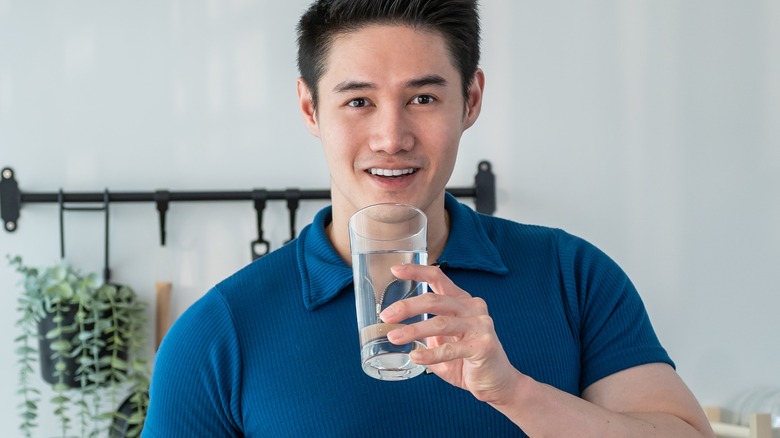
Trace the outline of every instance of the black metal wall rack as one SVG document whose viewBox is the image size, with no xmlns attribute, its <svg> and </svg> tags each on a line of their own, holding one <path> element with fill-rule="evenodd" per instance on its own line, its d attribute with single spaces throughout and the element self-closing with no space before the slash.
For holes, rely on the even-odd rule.
<svg viewBox="0 0 780 438">
<path fill-rule="evenodd" d="M 64 211 L 105 211 L 106 259 L 108 258 L 108 209 L 110 203 L 147 202 L 156 202 L 159 219 L 161 246 L 166 244 L 166 215 L 170 203 L 177 202 L 252 201 L 256 210 L 258 229 L 258 239 L 252 242 L 253 259 L 268 252 L 268 242 L 263 239 L 262 216 L 267 201 L 281 200 L 286 201 L 290 216 L 290 229 L 291 239 L 295 237 L 295 217 L 300 200 L 330 200 L 330 193 L 329 189 L 305 190 L 294 188 L 282 190 L 257 189 L 242 191 L 180 191 L 158 190 L 151 192 L 111 192 L 107 189 L 102 192 L 57 192 L 37 193 L 20 191 L 13 168 L 7 167 L 2 169 L 0 184 L 0 213 L 6 232 L 15 232 L 18 228 L 21 207 L 25 204 L 40 203 L 58 203 L 60 216 L 61 254 L 64 258 L 63 217 Z M 459 187 L 447 188 L 448 192 L 456 197 L 474 198 L 476 210 L 483 213 L 492 215 L 495 211 L 495 180 L 490 161 L 480 161 L 473 187 Z M 103 205 L 90 207 L 71 205 L 95 203 Z"/>
</svg>

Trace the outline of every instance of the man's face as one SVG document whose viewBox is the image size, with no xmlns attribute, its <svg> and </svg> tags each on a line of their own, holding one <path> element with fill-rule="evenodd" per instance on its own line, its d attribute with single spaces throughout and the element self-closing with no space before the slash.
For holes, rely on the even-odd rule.
<svg viewBox="0 0 780 438">
<path fill-rule="evenodd" d="M 430 214 L 439 209 L 443 212 L 443 193 L 454 166 L 461 134 L 476 120 L 480 105 L 467 105 L 462 93 L 460 76 L 453 64 L 443 38 L 437 34 L 402 26 L 372 25 L 336 38 L 328 55 L 325 72 L 319 83 L 318 107 L 315 113 L 306 87 L 299 80 L 299 94 L 305 119 L 311 132 L 321 139 L 331 176 L 331 192 L 335 216 L 347 217 L 360 208 L 379 202 L 396 202 L 412 204 Z M 481 102 L 481 83 L 478 97 Z"/>
</svg>

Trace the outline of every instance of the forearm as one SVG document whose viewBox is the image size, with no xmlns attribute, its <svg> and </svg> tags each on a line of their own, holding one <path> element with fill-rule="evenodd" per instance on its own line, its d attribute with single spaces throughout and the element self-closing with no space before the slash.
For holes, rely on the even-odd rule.
<svg viewBox="0 0 780 438">
<path fill-rule="evenodd" d="M 531 437 L 556 437 L 567 436 L 590 437 L 700 437 L 711 437 L 711 431 L 700 431 L 682 419 L 669 413 L 658 412 L 646 413 L 615 412 L 537 381 L 519 373 L 513 384 L 514 389 L 508 392 L 512 397 L 500 402 L 489 402 L 490 405 L 505 415 Z"/>
</svg>

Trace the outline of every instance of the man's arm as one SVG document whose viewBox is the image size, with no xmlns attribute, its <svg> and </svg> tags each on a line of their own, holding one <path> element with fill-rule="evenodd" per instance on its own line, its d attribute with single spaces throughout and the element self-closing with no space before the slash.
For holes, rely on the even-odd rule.
<svg viewBox="0 0 780 438">
<path fill-rule="evenodd" d="M 389 332 L 387 337 L 396 344 L 407 343 L 414 339 L 428 338 L 428 349 L 415 351 L 411 356 L 416 363 L 423 364 L 447 382 L 471 392 L 476 398 L 489 404 L 504 414 L 530 436 L 625 437 L 715 437 L 708 422 L 696 400 L 670 365 L 657 363 L 633 367 L 598 380 L 587 388 L 579 398 L 523 375 L 510 363 L 496 334 L 485 302 L 460 289 L 436 267 L 415 265 L 394 266 L 393 271 L 395 277 L 427 282 L 435 293 L 411 298 L 394 304 L 382 312 L 382 319 L 388 322 L 399 322 L 411 316 L 426 313 L 437 314 L 434 318 Z"/>
<path fill-rule="evenodd" d="M 540 383 L 519 373 L 507 398 L 489 403 L 517 424 L 530 436 L 632 437 L 715 437 L 699 404 L 671 366 L 661 363 L 654 363 L 630 368 L 599 380 L 583 392 L 583 398 L 576 397 L 545 384 Z"/>
</svg>

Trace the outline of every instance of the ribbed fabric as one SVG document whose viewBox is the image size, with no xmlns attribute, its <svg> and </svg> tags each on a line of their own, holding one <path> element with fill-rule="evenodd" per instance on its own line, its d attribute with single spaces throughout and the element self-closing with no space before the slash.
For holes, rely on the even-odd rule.
<svg viewBox="0 0 780 438">
<path fill-rule="evenodd" d="M 144 436 L 168 437 L 433 436 L 526 436 L 515 425 L 484 403 L 478 402 L 467 392 L 451 386 L 432 374 L 401 382 L 381 382 L 362 373 L 350 267 L 341 260 L 325 236 L 324 226 L 330 222 L 330 208 L 323 209 L 297 240 L 255 262 L 216 286 L 177 320 L 159 349 L 151 387 L 151 401 Z M 518 369 L 536 379 L 578 396 L 586 386 L 616 371 L 650 362 L 672 363 L 655 336 L 641 300 L 625 274 L 612 260 L 587 242 L 559 230 L 520 224 L 479 214 L 448 196 L 446 202 L 451 222 L 451 235 L 439 262 L 447 275 L 459 286 L 486 301 L 507 356 Z"/>
</svg>

